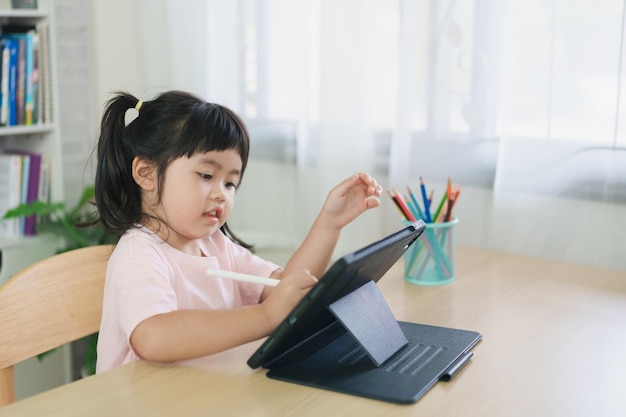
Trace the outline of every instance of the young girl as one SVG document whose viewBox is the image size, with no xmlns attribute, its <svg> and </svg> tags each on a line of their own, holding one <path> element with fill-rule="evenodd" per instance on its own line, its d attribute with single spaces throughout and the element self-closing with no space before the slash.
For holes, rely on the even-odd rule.
<svg viewBox="0 0 626 417">
<path fill-rule="evenodd" d="M 172 91 L 161 94 L 153 101 L 143 102 L 129 94 L 119 93 L 107 103 L 97 147 L 96 202 L 100 221 L 106 231 L 120 237 L 107 266 L 103 312 L 99 336 L 97 370 L 101 372 L 140 358 L 163 362 L 181 361 L 210 355 L 269 335 L 314 284 L 327 268 L 342 228 L 366 210 L 378 206 L 382 188 L 366 173 L 355 174 L 331 190 L 308 235 L 283 269 L 252 254 L 249 247 L 232 234 L 226 223 L 233 208 L 235 192 L 241 181 L 248 161 L 249 137 L 243 122 L 230 110 L 222 106 L 205 102 L 188 93 Z M 207 276 L 206 269 L 220 269 L 280 279 L 280 283 L 274 288 Z M 126 126 L 126 111 L 134 108 L 138 116 Z"/>
</svg>

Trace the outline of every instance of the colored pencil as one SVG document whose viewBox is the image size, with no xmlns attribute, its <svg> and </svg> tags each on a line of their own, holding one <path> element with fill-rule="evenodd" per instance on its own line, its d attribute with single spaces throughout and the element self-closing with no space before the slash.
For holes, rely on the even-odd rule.
<svg viewBox="0 0 626 417">
<path fill-rule="evenodd" d="M 448 199 L 448 204 L 445 217 L 444 216 L 444 221 L 447 222 L 451 220 L 452 209 L 454 200 L 453 199 L 454 197 L 452 191 L 451 179 L 452 178 L 448 177 L 447 191 Z"/>
<path fill-rule="evenodd" d="M 422 197 L 424 204 L 424 210 L 425 218 L 424 220 L 429 223 L 432 222 L 428 200 L 428 198 L 425 185 L 423 180 L 421 176 L 420 178 L 420 186 Z"/>
<path fill-rule="evenodd" d="M 448 194 L 447 191 L 446 191 L 443 196 L 433 217 L 433 221 L 436 222 L 437 222 L 438 218 L 439 218 L 440 214 L 445 202 L 446 202 Z"/>
<path fill-rule="evenodd" d="M 395 198 L 402 210 L 405 214 L 405 216 L 409 221 L 414 222 L 417 220 L 413 215 L 412 213 L 406 204 L 403 197 L 402 196 L 398 191 L 394 189 L 393 191 Z"/>
<path fill-rule="evenodd" d="M 408 220 L 408 218 L 406 214 L 403 210 L 396 198 L 391 192 L 392 191 L 388 190 L 387 191 L 392 201 L 403 219 Z"/>
<path fill-rule="evenodd" d="M 416 196 L 409 186 L 407 186 L 407 190 L 409 194 L 409 196 L 419 215 L 419 219 L 425 220 L 425 215 L 420 206 Z"/>
</svg>

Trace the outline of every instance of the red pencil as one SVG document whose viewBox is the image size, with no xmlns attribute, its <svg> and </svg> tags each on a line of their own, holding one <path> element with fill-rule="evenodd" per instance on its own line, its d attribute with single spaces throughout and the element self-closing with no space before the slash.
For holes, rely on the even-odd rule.
<svg viewBox="0 0 626 417">
<path fill-rule="evenodd" d="M 399 206 L 407 219 L 412 222 L 415 222 L 416 220 L 414 216 L 408 207 L 402 196 L 397 190 L 393 189 L 394 197 L 395 201 L 397 201 L 398 206 Z"/>
<path fill-rule="evenodd" d="M 391 192 L 392 191 L 387 190 L 390 197 L 392 201 L 401 215 L 405 220 L 409 220 L 408 219 L 402 208 L 395 197 Z"/>
</svg>

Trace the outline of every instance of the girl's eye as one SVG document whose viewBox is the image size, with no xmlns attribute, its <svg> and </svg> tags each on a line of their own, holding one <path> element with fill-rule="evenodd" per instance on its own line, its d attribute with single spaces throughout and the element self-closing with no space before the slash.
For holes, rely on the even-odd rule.
<svg viewBox="0 0 626 417">
<path fill-rule="evenodd" d="M 237 184 L 232 182 L 228 182 L 225 184 L 228 189 L 235 189 L 237 188 Z"/>
<path fill-rule="evenodd" d="M 210 180 L 212 179 L 212 175 L 210 174 L 198 173 L 200 177 L 204 180 Z"/>
</svg>

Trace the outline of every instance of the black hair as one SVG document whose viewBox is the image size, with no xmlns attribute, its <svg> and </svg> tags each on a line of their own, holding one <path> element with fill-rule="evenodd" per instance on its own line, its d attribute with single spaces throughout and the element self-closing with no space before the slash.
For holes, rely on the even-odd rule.
<svg viewBox="0 0 626 417">
<path fill-rule="evenodd" d="M 199 152 L 237 150 L 242 160 L 241 179 L 246 168 L 249 152 L 249 136 L 243 121 L 231 110 L 223 106 L 207 102 L 192 94 L 181 91 L 168 91 L 157 96 L 154 100 L 142 102 L 132 95 L 124 92 L 118 92 L 106 103 L 97 146 L 97 164 L 95 180 L 95 201 L 98 219 L 107 233 L 120 237 L 128 230 L 146 220 L 149 215 L 142 210 L 141 190 L 132 177 L 132 163 L 135 157 L 140 157 L 153 163 L 156 167 L 159 199 L 161 194 L 164 174 L 169 164 L 180 157 L 189 157 Z M 241 240 L 224 224 L 222 231 L 235 242 L 248 249 L 253 248 Z M 127 125 L 125 119 L 127 110 L 139 107 L 138 116 Z"/>
</svg>

